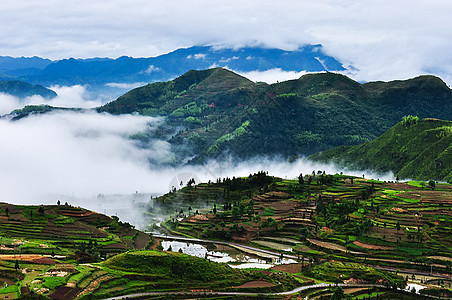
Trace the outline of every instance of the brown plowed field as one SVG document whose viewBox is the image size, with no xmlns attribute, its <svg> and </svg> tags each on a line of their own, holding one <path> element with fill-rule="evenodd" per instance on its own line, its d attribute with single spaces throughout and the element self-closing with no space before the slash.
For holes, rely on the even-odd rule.
<svg viewBox="0 0 452 300">
<path fill-rule="evenodd" d="M 255 281 L 251 281 L 246 283 L 239 286 L 232 287 L 235 288 L 257 288 L 268 287 L 272 287 L 275 285 L 266 281 L 261 280 L 257 280 Z"/>
</svg>

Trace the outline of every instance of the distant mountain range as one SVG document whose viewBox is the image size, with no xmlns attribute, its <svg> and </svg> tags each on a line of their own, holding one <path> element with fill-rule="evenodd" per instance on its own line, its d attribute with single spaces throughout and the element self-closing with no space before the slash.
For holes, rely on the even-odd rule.
<svg viewBox="0 0 452 300">
<path fill-rule="evenodd" d="M 207 159 L 231 155 L 241 158 L 247 158 L 259 155 L 278 155 L 288 158 L 295 155 L 308 155 L 324 150 L 345 145 L 352 145 L 370 141 L 378 137 L 407 115 L 450 119 L 452 115 L 452 92 L 441 79 L 433 76 L 422 76 L 408 80 L 360 84 L 343 75 L 332 73 L 307 74 L 298 79 L 269 85 L 265 83 L 255 83 L 233 72 L 220 68 L 201 71 L 191 71 L 171 81 L 154 83 L 132 90 L 116 100 L 101 107 L 99 111 L 120 114 L 136 113 L 146 115 L 167 117 L 166 132 L 173 147 L 181 153 L 181 157 L 191 156 L 193 163 L 203 162 Z"/>
<path fill-rule="evenodd" d="M 305 71 L 312 72 L 345 70 L 339 61 L 323 53 L 321 45 L 307 45 L 293 51 L 286 51 L 278 49 L 252 48 L 226 49 L 219 49 L 208 46 L 198 46 L 176 50 L 167 54 L 148 58 L 135 58 L 123 56 L 116 59 L 104 58 L 78 59 L 73 58 L 54 61 L 37 57 L 25 58 L 0 57 L 0 80 L 19 80 L 46 86 L 56 85 L 72 85 L 79 84 L 86 85 L 94 91 L 103 91 L 108 90 L 122 93 L 131 88 L 129 84 L 141 85 L 157 81 L 163 81 L 175 78 L 192 69 L 199 70 L 215 67 L 226 67 L 233 70 L 242 72 L 261 71 L 278 68 L 284 71 Z"/>
<path fill-rule="evenodd" d="M 435 119 L 420 119 L 413 117 L 407 117 L 381 136 L 371 142 L 353 146 L 341 147 L 312 155 L 310 158 L 316 161 L 328 163 L 333 162 L 348 168 L 362 169 L 370 169 L 382 172 L 392 171 L 401 178 L 428 179 L 452 181 L 452 122 Z"/>
</svg>

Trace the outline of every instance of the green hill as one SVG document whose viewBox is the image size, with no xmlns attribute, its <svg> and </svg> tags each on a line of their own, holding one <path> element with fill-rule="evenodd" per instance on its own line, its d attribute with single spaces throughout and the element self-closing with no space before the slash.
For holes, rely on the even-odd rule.
<svg viewBox="0 0 452 300">
<path fill-rule="evenodd" d="M 0 81 L 0 93 L 10 94 L 17 97 L 22 98 L 38 95 L 48 99 L 56 97 L 58 95 L 54 91 L 46 88 L 40 85 L 33 85 L 26 82 L 19 81 L 15 80 L 11 80 L 9 81 Z"/>
<path fill-rule="evenodd" d="M 240 285 L 258 280 L 265 280 L 265 292 L 275 292 L 292 289 L 301 281 L 290 274 L 282 275 L 266 271 L 233 269 L 226 264 L 213 262 L 205 258 L 193 257 L 185 254 L 152 250 L 146 249 L 161 247 L 158 240 L 126 223 L 122 222 L 116 217 L 111 217 L 67 204 L 63 205 L 56 205 L 29 206 L 0 203 L 0 299 L 104 299 L 108 297 L 148 292 L 154 292 L 156 297 L 166 299 L 165 292 L 187 292 L 187 297 L 193 298 L 196 292 L 200 293 L 214 289 L 218 291 L 243 291 Z M 252 285 L 249 290 L 254 290 Z"/>
<path fill-rule="evenodd" d="M 409 116 L 378 138 L 371 142 L 349 147 L 341 147 L 309 156 L 314 160 L 324 162 L 335 162 L 343 166 L 361 169 L 373 169 L 382 172 L 392 171 L 401 178 L 445 180 L 452 181 L 452 122 L 435 119 L 420 119 Z"/>
<path fill-rule="evenodd" d="M 190 71 L 175 80 L 150 84 L 130 91 L 116 100 L 101 107 L 99 111 L 115 114 L 134 113 L 155 116 L 166 116 L 168 127 L 164 131 L 175 151 L 183 157 L 193 156 L 192 162 L 199 162 L 226 154 L 231 154 L 237 157 L 244 158 L 260 155 L 280 155 L 287 157 L 294 155 L 308 155 L 324 150 L 344 145 L 353 145 L 372 140 L 386 131 L 406 115 L 413 115 L 449 119 L 452 114 L 452 91 L 438 78 L 431 76 L 423 76 L 404 81 L 378 82 L 363 84 L 358 83 L 345 76 L 333 73 L 308 74 L 297 80 L 292 80 L 270 85 L 263 83 L 255 83 L 233 72 L 220 68 L 201 71 Z"/>
<path fill-rule="evenodd" d="M 128 249 L 143 249 L 150 240 L 149 236 L 135 229 L 132 225 L 119 221 L 117 217 L 111 217 L 67 204 L 63 205 L 46 205 L 34 206 L 16 205 L 0 202 L 0 242 L 7 248 L 0 251 L 2 253 L 10 253 L 19 249 L 22 254 L 42 253 L 49 254 L 53 251 L 56 255 L 66 255 L 76 260 L 97 260 L 101 254 L 114 254 L 122 252 Z M 13 243 L 13 238 L 28 241 L 18 245 Z M 84 256 L 77 255 L 77 251 L 86 252 Z M 14 248 L 18 249 L 8 249 L 9 247 Z"/>
<path fill-rule="evenodd" d="M 202 258 L 191 256 L 181 253 L 157 251 L 134 251 L 117 255 L 103 263 L 105 267 L 116 270 L 151 275 L 169 279 L 183 279 L 186 286 L 188 281 L 200 283 L 211 283 L 214 281 L 222 281 L 224 286 L 238 284 L 243 282 L 245 278 L 244 274 L 237 269 L 233 269 L 225 264 L 213 263 L 208 260 Z"/>
</svg>

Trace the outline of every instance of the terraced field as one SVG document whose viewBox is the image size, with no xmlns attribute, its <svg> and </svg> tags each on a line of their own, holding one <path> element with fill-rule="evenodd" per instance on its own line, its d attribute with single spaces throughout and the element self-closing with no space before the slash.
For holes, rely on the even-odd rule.
<svg viewBox="0 0 452 300">
<path fill-rule="evenodd" d="M 117 219 L 80 208 L 67 205 L 41 206 L 23 206 L 0 203 L 0 281 L 4 282 L 4 286 L 0 291 L 0 297 L 12 299 L 37 294 L 57 299 L 71 299 L 82 296 L 99 287 L 97 283 L 107 279 L 107 272 L 101 270 L 97 267 L 84 266 L 80 263 L 95 262 L 131 249 L 144 249 L 150 240 L 149 236 L 135 229 L 129 224 L 121 222 Z"/>
<path fill-rule="evenodd" d="M 300 290 L 292 297 L 327 297 L 335 292 L 332 287 L 314 285 L 320 282 L 345 284 L 347 293 L 354 297 L 379 297 L 391 299 L 404 292 L 391 290 L 410 282 L 427 286 L 423 293 L 435 295 L 449 295 L 451 286 L 452 245 L 451 232 L 452 185 L 438 183 L 434 190 L 425 184 L 384 182 L 342 175 L 329 175 L 319 172 L 290 181 L 269 176 L 263 171 L 245 178 L 227 178 L 182 189 L 160 197 L 155 201 L 173 212 L 163 227 L 174 234 L 212 240 L 212 248 L 219 241 L 217 248 L 226 248 L 274 263 L 284 257 L 293 259 L 290 265 L 279 265 L 269 269 L 239 270 L 201 258 L 161 250 L 159 241 L 117 219 L 68 205 L 38 206 L 22 206 L 0 203 L 0 297 L 12 299 L 34 296 L 56 299 L 93 299 L 152 292 L 156 298 L 165 297 L 162 293 L 188 291 L 179 298 L 189 298 L 200 293 L 213 291 L 272 293 L 286 291 L 305 285 L 313 285 L 313 289 Z M 371 286 L 352 288 L 347 285 L 371 284 Z"/>
<path fill-rule="evenodd" d="M 305 175 L 302 179 L 286 180 L 268 176 L 263 172 L 245 178 L 219 179 L 216 183 L 202 184 L 195 188 L 186 187 L 169 195 L 162 196 L 160 201 L 167 201 L 176 196 L 184 204 L 184 199 L 202 197 L 197 193 L 201 188 L 203 203 L 210 203 L 210 210 L 203 214 L 179 215 L 179 221 L 170 220 L 163 225 L 168 229 L 186 236 L 238 242 L 298 256 L 312 262 L 330 261 L 357 262 L 382 268 L 409 269 L 418 272 L 428 272 L 432 271 L 450 278 L 452 262 L 452 185 L 438 182 L 433 190 L 427 183 L 417 182 L 388 182 L 342 175 L 328 175 L 323 172 L 315 172 L 311 175 Z M 254 183 L 247 187 L 246 182 Z M 442 287 L 448 287 L 446 282 Z"/>
</svg>

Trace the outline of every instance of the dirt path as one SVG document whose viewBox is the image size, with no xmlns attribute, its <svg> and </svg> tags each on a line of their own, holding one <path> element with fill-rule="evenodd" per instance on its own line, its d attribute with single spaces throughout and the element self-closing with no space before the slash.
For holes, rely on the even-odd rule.
<svg viewBox="0 0 452 300">
<path fill-rule="evenodd" d="M 306 240 L 317 246 L 328 249 L 335 250 L 343 252 L 346 252 L 359 255 L 363 255 L 364 253 L 354 251 L 350 251 L 345 248 L 345 247 L 334 243 L 328 242 L 312 239 L 308 239 Z"/>
<path fill-rule="evenodd" d="M 357 241 L 355 241 L 352 243 L 360 247 L 373 250 L 394 250 L 395 248 L 396 247 L 380 246 L 381 245 L 368 244 Z"/>
</svg>

